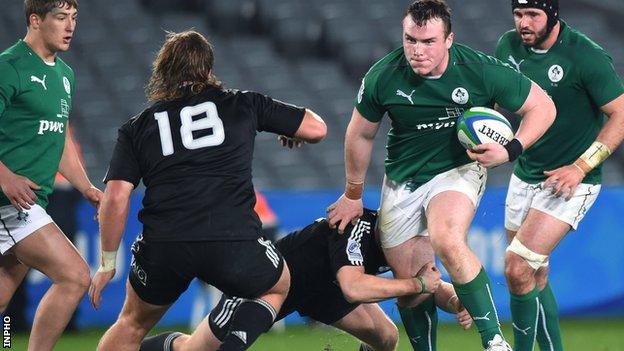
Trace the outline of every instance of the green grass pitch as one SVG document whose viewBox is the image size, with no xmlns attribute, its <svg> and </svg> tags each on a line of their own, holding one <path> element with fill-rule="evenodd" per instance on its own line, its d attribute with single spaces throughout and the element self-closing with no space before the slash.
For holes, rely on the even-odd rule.
<svg viewBox="0 0 624 351">
<path fill-rule="evenodd" d="M 301 326 L 287 328 L 283 333 L 272 332 L 261 337 L 250 350 L 259 351 L 358 351 L 358 344 L 354 338 L 338 330 L 324 327 L 312 328 Z M 564 345 L 567 351 L 624 351 L 624 319 L 612 320 L 562 320 L 562 327 L 564 335 Z M 441 324 L 438 331 L 438 351 L 459 351 L 482 350 L 479 343 L 476 330 L 463 331 L 458 326 L 451 324 Z M 59 351 L 71 351 L 94 350 L 104 330 L 90 330 L 74 334 L 65 334 L 55 349 Z M 27 335 L 13 335 L 11 350 L 26 350 Z M 411 350 L 403 330 L 402 329 L 398 350 L 405 351 Z M 504 326 L 504 334 L 512 339 L 512 332 L 507 322 Z"/>
</svg>

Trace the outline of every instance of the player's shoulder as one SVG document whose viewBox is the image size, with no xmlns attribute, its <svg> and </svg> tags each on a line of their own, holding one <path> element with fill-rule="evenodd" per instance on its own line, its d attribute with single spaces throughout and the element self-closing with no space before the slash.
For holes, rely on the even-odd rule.
<svg viewBox="0 0 624 351">
<path fill-rule="evenodd" d="M 460 67 L 481 67 L 490 65 L 497 66 L 508 66 L 503 62 L 499 60 L 493 56 L 463 44 L 459 43 L 454 43 L 451 50 L 453 51 L 452 55 L 453 55 L 455 62 L 453 63 Z"/>
<path fill-rule="evenodd" d="M 397 71 L 400 71 L 410 67 L 409 66 L 405 58 L 403 49 L 404 48 L 400 47 L 395 49 L 382 58 L 372 65 L 368 72 L 366 74 L 366 80 L 375 79 L 379 79 L 385 76 L 391 75 Z"/>
<path fill-rule="evenodd" d="M 497 42 L 496 49 L 497 51 L 502 49 L 503 50 L 509 50 L 514 47 L 521 45 L 520 39 L 515 29 L 511 29 L 501 35 Z"/>
<path fill-rule="evenodd" d="M 73 80 L 74 76 L 74 72 L 73 70 L 69 65 L 69 64 L 64 61 L 61 57 L 57 56 L 56 59 L 56 64 L 60 66 L 58 67 L 63 71 L 67 72 L 71 77 Z"/>
<path fill-rule="evenodd" d="M 575 56 L 575 59 L 587 62 L 588 61 L 590 62 L 599 57 L 609 56 L 606 50 L 592 39 L 582 32 L 572 27 L 565 22 L 561 21 L 562 25 L 562 30 L 564 31 L 565 37 L 561 39 L 567 52 Z"/>
<path fill-rule="evenodd" d="M 14 71 L 19 73 L 20 67 L 20 63 L 27 59 L 27 53 L 23 50 L 21 50 L 20 41 L 12 46 L 3 51 L 0 55 L 0 69 L 8 71 Z"/>
</svg>

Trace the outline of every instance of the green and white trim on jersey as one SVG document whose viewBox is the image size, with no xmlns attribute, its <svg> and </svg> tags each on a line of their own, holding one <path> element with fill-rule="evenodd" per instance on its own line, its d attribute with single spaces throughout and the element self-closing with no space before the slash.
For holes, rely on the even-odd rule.
<svg viewBox="0 0 624 351">
<path fill-rule="evenodd" d="M 26 177 L 41 187 L 36 193 L 38 198 L 37 203 L 45 208 L 54 183 L 54 179 L 64 149 L 65 135 L 72 104 L 72 98 L 75 88 L 73 70 L 58 57 L 53 64 L 44 62 L 26 43 L 21 40 L 0 54 L 0 159 L 12 172 Z M 11 204 L 0 191 L 0 206 Z"/>
<path fill-rule="evenodd" d="M 500 38 L 496 50 L 496 57 L 508 63 L 537 83 L 552 97 L 557 109 L 557 116 L 552 126 L 535 144 L 520 156 L 514 170 L 514 174 L 527 183 L 539 183 L 547 178 L 542 172 L 571 164 L 589 147 L 596 138 L 604 123 L 604 116 L 600 108 L 624 93 L 624 87 L 614 68 L 611 57 L 598 45 L 582 33 L 568 26 L 564 21 L 560 21 L 561 28 L 559 36 L 554 46 L 547 51 L 537 51 L 523 45 L 521 39 L 515 31 L 509 31 Z M 601 183 L 601 168 L 599 165 L 584 178 L 583 183 L 596 184 Z"/>
<path fill-rule="evenodd" d="M 471 162 L 456 136 L 455 125 L 457 118 L 467 109 L 475 106 L 492 107 L 495 103 L 515 112 L 523 105 L 530 91 L 531 81 L 508 65 L 490 56 L 456 43 L 450 49 L 450 61 L 447 69 L 440 78 L 428 79 L 418 76 L 409 65 L 401 48 L 396 49 L 376 63 L 364 77 L 355 105 L 360 114 L 370 122 L 379 122 L 386 112 L 393 123 L 387 141 L 386 175 L 392 180 L 400 182 L 408 180 L 418 183 L 424 183 L 441 173 Z"/>
</svg>

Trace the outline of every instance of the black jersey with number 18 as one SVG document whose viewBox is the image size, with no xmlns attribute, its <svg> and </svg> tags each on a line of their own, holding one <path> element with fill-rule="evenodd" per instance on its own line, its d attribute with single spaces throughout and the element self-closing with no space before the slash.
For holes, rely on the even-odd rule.
<svg viewBox="0 0 624 351">
<path fill-rule="evenodd" d="M 156 103 L 128 121 L 119 129 L 117 142 L 104 182 L 112 180 L 123 180 L 131 183 L 136 187 L 142 179 L 146 188 L 139 220 L 143 223 L 143 237 L 149 241 L 203 241 L 256 239 L 262 225 L 253 209 L 255 201 L 251 170 L 255 136 L 258 130 L 291 136 L 297 131 L 303 119 L 305 109 L 283 103 L 254 92 L 210 88 L 200 94 L 184 99 Z"/>
</svg>

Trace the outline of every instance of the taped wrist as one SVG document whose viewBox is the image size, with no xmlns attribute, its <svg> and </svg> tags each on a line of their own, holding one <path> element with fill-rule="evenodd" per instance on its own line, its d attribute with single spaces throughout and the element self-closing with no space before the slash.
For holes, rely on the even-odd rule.
<svg viewBox="0 0 624 351">
<path fill-rule="evenodd" d="M 345 197 L 351 200 L 358 200 L 362 198 L 364 182 L 357 182 L 347 181 L 345 188 L 345 192 L 344 193 Z"/>
<path fill-rule="evenodd" d="M 419 275 L 419 276 L 414 277 L 419 281 L 421 290 L 419 293 L 419 294 L 423 294 L 426 293 L 426 285 L 422 276 Z"/>
<path fill-rule="evenodd" d="M 599 165 L 610 156 L 611 150 L 604 144 L 595 140 L 590 146 L 574 163 L 574 165 L 581 169 L 585 174 L 589 173 L 593 169 Z"/>
<path fill-rule="evenodd" d="M 514 138 L 505 145 L 504 144 L 504 148 L 507 150 L 509 157 L 509 162 L 513 162 L 514 161 L 521 155 L 523 151 L 523 147 L 519 140 L 515 138 Z"/>
<path fill-rule="evenodd" d="M 98 270 L 98 272 L 105 272 L 112 271 L 116 266 L 116 261 L 117 251 L 101 251 L 101 264 Z"/>
</svg>

